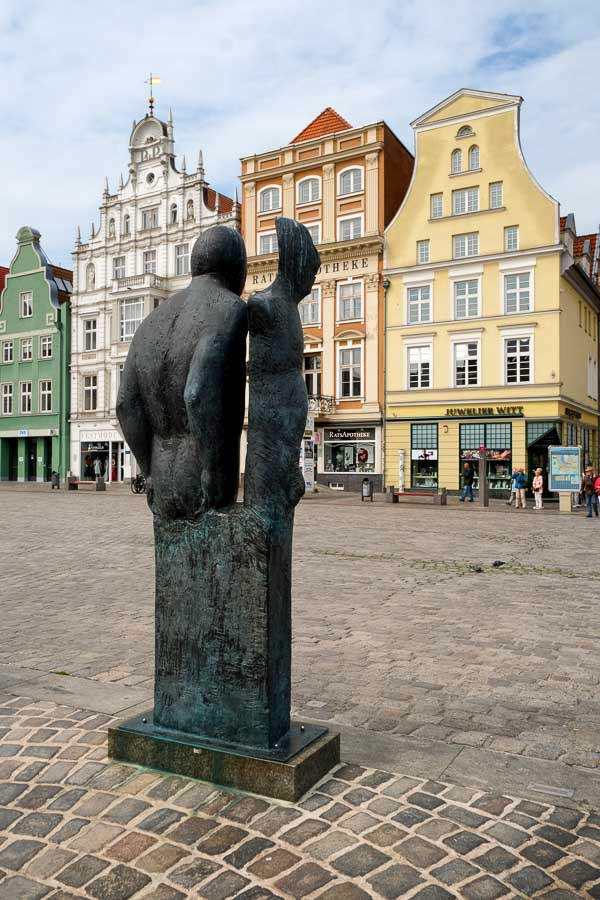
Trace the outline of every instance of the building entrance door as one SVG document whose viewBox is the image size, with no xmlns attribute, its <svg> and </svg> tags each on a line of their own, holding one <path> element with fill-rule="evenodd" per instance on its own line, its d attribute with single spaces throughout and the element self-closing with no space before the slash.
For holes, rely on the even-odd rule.
<svg viewBox="0 0 600 900">
<path fill-rule="evenodd" d="M 543 498 L 557 497 L 554 493 L 548 491 L 548 447 L 562 444 L 558 431 L 555 427 L 551 427 L 548 431 L 535 442 L 528 447 L 528 481 L 531 483 L 535 469 L 541 467 L 544 480 Z"/>
<path fill-rule="evenodd" d="M 8 479 L 11 481 L 18 481 L 18 439 L 12 438 L 8 439 L 9 443 L 9 460 Z"/>
<path fill-rule="evenodd" d="M 25 480 L 30 481 L 37 481 L 37 439 L 28 437 L 26 447 L 26 467 Z"/>
</svg>

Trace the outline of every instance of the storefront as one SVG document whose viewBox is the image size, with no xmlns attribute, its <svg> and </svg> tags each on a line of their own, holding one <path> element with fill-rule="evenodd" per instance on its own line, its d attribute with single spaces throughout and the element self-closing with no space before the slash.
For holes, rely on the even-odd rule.
<svg viewBox="0 0 600 900">
<path fill-rule="evenodd" d="M 508 422 L 485 423 L 460 423 L 459 439 L 460 443 L 459 465 L 460 485 L 462 489 L 464 481 L 464 471 L 465 463 L 469 463 L 474 470 L 475 475 L 473 487 L 477 490 L 482 473 L 481 469 L 484 464 L 488 482 L 490 498 L 507 498 L 510 494 L 512 470 L 512 423 Z M 485 462 L 482 461 L 482 450 L 485 454 Z"/>
<path fill-rule="evenodd" d="M 320 429 L 317 462 L 318 482 L 340 490 L 360 491 L 363 479 L 367 477 L 374 482 L 374 490 L 380 490 L 382 478 L 380 465 L 381 451 L 381 428 L 377 426 L 367 427 L 352 425 L 325 428 Z"/>
<path fill-rule="evenodd" d="M 72 429 L 73 435 L 78 437 L 78 441 L 75 445 L 73 467 L 78 477 L 82 480 L 94 480 L 98 477 L 102 477 L 108 482 L 120 482 L 131 479 L 132 456 L 130 451 L 119 432 L 115 430 L 97 429 L 80 430 L 78 436 L 76 427 Z"/>
</svg>

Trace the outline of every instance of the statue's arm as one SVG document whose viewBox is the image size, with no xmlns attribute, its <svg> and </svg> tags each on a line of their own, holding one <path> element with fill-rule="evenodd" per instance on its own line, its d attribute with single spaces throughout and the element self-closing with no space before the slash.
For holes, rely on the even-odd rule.
<svg viewBox="0 0 600 900">
<path fill-rule="evenodd" d="M 134 348 L 132 346 L 123 371 L 117 400 L 116 411 L 124 436 L 138 463 L 143 473 L 148 477 L 151 472 L 151 432 L 150 425 L 147 419 L 140 389 Z"/>
</svg>

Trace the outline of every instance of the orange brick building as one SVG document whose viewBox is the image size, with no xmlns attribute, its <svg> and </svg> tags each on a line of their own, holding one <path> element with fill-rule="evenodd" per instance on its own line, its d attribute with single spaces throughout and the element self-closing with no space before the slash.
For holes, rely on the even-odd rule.
<svg viewBox="0 0 600 900">
<path fill-rule="evenodd" d="M 376 490 L 382 487 L 383 459 L 384 335 L 383 231 L 399 207 L 409 185 L 414 158 L 383 121 L 355 128 L 328 107 L 289 143 L 280 149 L 242 158 L 242 231 L 249 256 L 246 296 L 272 282 L 277 270 L 275 219 L 281 215 L 299 220 L 309 229 L 322 258 L 313 292 L 300 305 L 305 341 L 304 369 L 310 407 L 315 414 L 316 460 L 316 481 L 347 490 L 358 490 L 364 476 L 374 479 Z"/>
</svg>

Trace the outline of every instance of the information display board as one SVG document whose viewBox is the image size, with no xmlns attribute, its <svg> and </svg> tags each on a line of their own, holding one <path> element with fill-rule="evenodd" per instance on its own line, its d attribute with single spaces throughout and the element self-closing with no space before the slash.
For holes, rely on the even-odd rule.
<svg viewBox="0 0 600 900">
<path fill-rule="evenodd" d="M 580 488 L 582 475 L 581 447 L 551 446 L 548 450 L 548 487 L 550 491 L 559 492 L 578 492 Z"/>
</svg>

